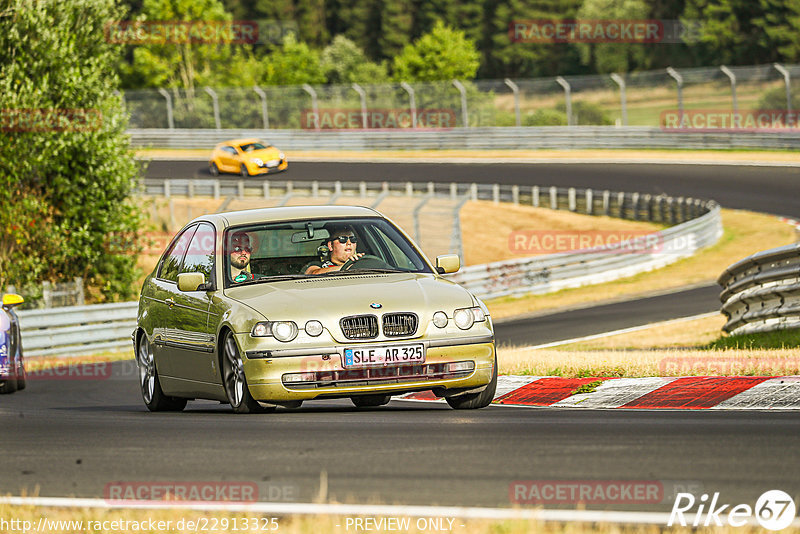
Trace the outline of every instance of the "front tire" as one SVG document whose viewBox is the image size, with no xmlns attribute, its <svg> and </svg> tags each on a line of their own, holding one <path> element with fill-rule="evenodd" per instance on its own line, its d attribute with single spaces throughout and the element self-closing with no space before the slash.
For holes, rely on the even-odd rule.
<svg viewBox="0 0 800 534">
<path fill-rule="evenodd" d="M 240 173 L 243 178 L 251 177 L 250 176 L 250 174 L 246 166 L 247 165 L 242 164 L 240 168 Z"/>
<path fill-rule="evenodd" d="M 215 177 L 219 176 L 219 171 L 218 167 L 215 162 L 211 162 L 209 165 L 209 171 L 211 175 Z"/>
<path fill-rule="evenodd" d="M 17 373 L 16 385 L 18 391 L 24 390 L 26 387 L 26 374 L 24 366 L 24 360 L 20 359 L 19 367 Z"/>
<path fill-rule="evenodd" d="M 137 353 L 137 364 L 139 371 L 139 381 L 142 393 L 143 400 L 148 409 L 153 412 L 160 411 L 182 411 L 185 407 L 187 403 L 187 399 L 183 398 L 173 397 L 165 395 L 161 387 L 154 359 L 152 348 L 147 338 L 146 334 L 142 333 L 140 337 Z"/>
<path fill-rule="evenodd" d="M 492 379 L 484 391 L 478 393 L 449 397 L 446 398 L 447 403 L 454 409 L 477 409 L 487 407 L 492 401 L 496 392 L 498 371 L 497 368 L 497 359 L 495 355 Z"/>
<path fill-rule="evenodd" d="M 262 413 L 275 410 L 275 407 L 267 408 L 260 405 L 250 394 L 246 379 L 240 354 L 232 333 L 227 331 L 222 346 L 223 353 L 222 358 L 222 372 L 223 384 L 227 398 L 234 412 L 239 414 L 256 413 Z"/>
<path fill-rule="evenodd" d="M 389 403 L 391 399 L 391 395 L 383 395 L 377 394 L 375 395 L 364 395 L 351 397 L 351 400 L 354 405 L 359 408 L 368 407 L 376 407 L 385 405 Z"/>
</svg>

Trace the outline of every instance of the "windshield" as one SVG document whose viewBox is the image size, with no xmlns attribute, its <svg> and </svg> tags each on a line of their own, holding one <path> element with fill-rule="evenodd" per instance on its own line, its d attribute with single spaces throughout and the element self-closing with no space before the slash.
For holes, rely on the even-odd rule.
<svg viewBox="0 0 800 534">
<path fill-rule="evenodd" d="M 259 142 L 250 143 L 244 144 L 240 146 L 241 150 L 245 152 L 250 152 L 255 150 L 259 150 L 267 148 L 267 146 Z"/>
<path fill-rule="evenodd" d="M 418 250 L 409 242 L 397 228 L 383 218 L 322 219 L 252 225 L 227 229 L 225 237 L 225 258 L 226 286 L 239 285 L 243 283 L 317 276 L 329 276 L 371 272 L 433 272 Z M 342 234 L 346 234 L 343 239 L 354 257 L 345 270 L 327 271 L 326 266 L 338 265 L 332 240 L 339 239 Z M 319 270 L 319 274 L 308 274 Z"/>
</svg>

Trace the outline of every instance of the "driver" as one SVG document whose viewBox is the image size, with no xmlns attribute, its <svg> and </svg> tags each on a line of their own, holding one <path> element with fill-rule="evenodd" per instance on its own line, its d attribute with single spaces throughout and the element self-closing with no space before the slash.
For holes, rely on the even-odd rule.
<svg viewBox="0 0 800 534">
<path fill-rule="evenodd" d="M 256 278 L 250 271 L 246 269 L 250 262 L 252 249 L 250 243 L 249 235 L 245 232 L 240 231 L 235 233 L 231 236 L 229 260 L 230 260 L 231 277 L 232 281 L 236 283 L 253 280 Z"/>
<path fill-rule="evenodd" d="M 341 270 L 348 262 L 352 263 L 362 257 L 365 253 L 357 253 L 357 239 L 351 227 L 344 226 L 331 229 L 329 237 L 326 242 L 329 252 L 329 259 L 314 261 L 306 265 L 304 269 L 304 274 L 323 274 L 329 272 Z"/>
</svg>

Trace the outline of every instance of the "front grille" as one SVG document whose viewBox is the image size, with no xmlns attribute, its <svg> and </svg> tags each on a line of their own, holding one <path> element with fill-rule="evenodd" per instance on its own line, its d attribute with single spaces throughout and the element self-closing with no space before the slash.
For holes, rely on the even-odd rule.
<svg viewBox="0 0 800 534">
<path fill-rule="evenodd" d="M 342 318 L 340 321 L 340 327 L 345 337 L 349 339 L 369 339 L 377 337 L 378 333 L 378 321 L 376 315 L 361 315 Z"/>
<path fill-rule="evenodd" d="M 407 336 L 412 335 L 416 332 L 418 323 L 417 315 L 412 313 L 393 313 L 389 314 L 384 314 L 382 320 L 383 336 L 390 337 Z"/>
</svg>

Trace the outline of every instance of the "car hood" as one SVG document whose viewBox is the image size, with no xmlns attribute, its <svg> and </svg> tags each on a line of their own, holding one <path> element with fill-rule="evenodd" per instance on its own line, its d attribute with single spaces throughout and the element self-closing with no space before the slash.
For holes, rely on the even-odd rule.
<svg viewBox="0 0 800 534">
<path fill-rule="evenodd" d="M 266 161 L 273 159 L 279 159 L 280 150 L 275 147 L 269 147 L 267 148 L 258 150 L 254 150 L 250 152 L 245 152 L 243 156 L 248 159 L 259 158 Z"/>
<path fill-rule="evenodd" d="M 473 306 L 472 297 L 465 289 L 452 282 L 429 274 L 411 273 L 392 274 L 370 274 L 347 276 L 320 276 L 288 281 L 255 284 L 226 290 L 226 295 L 257 310 L 270 320 L 293 320 L 300 325 L 311 319 L 317 319 L 325 324 L 338 323 L 340 318 L 353 315 L 399 312 L 415 312 L 423 325 L 436 310 L 443 310 L 450 316 L 455 308 Z M 371 307 L 379 304 L 380 308 Z"/>
</svg>

